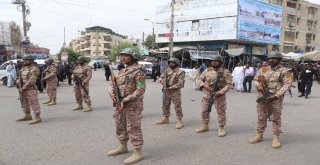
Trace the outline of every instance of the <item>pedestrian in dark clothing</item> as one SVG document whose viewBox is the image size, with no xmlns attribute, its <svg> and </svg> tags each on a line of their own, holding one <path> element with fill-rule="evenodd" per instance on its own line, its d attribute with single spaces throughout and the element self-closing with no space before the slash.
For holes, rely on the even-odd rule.
<svg viewBox="0 0 320 165">
<path fill-rule="evenodd" d="M 298 97 L 306 96 L 305 97 L 307 100 L 308 98 L 308 97 L 311 93 L 311 88 L 313 84 L 313 77 L 315 76 L 318 81 L 319 79 L 319 78 L 315 70 L 312 68 L 311 63 L 308 63 L 305 68 L 301 73 L 300 81 L 301 83 L 301 93 Z"/>
<path fill-rule="evenodd" d="M 72 75 L 73 68 L 71 64 L 67 64 L 65 70 L 66 75 L 67 77 L 69 86 L 73 85 L 72 84 L 72 77 L 71 79 Z"/>
<path fill-rule="evenodd" d="M 94 71 L 96 71 L 97 67 L 97 63 L 95 61 L 93 65 L 94 67 Z"/>
<path fill-rule="evenodd" d="M 157 79 L 160 75 L 160 65 L 157 63 L 155 63 L 152 67 L 152 74 L 153 82 L 156 82 Z"/>
<path fill-rule="evenodd" d="M 125 68 L 125 65 L 124 65 L 120 63 L 118 66 L 118 71 L 119 71 Z"/>
<path fill-rule="evenodd" d="M 106 81 L 109 81 L 109 78 L 111 74 L 110 66 L 106 63 L 104 66 L 105 72 Z"/>
</svg>

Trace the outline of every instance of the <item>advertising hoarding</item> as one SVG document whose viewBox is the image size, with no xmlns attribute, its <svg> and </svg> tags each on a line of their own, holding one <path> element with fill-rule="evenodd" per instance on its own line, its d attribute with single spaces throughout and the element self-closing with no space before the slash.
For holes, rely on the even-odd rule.
<svg viewBox="0 0 320 165">
<path fill-rule="evenodd" d="M 181 4 L 177 3 L 175 6 L 174 21 L 174 42 L 200 41 L 215 40 L 219 40 L 236 39 L 237 27 L 237 0 L 193 0 L 195 1 L 184 2 Z M 169 42 L 168 34 L 170 34 L 170 23 L 171 7 L 168 5 L 157 7 L 156 24 L 156 42 L 158 43 Z"/>
<path fill-rule="evenodd" d="M 272 44 L 279 44 L 280 42 L 281 29 L 282 11 L 282 7 L 268 3 L 265 3 L 261 1 L 253 0 L 239 0 L 238 21 L 238 39 L 247 40 L 255 42 L 265 43 Z"/>
</svg>

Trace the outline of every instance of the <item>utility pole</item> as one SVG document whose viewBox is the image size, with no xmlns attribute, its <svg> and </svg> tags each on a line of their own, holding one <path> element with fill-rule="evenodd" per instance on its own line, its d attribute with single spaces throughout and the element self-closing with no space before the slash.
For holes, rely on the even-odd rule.
<svg viewBox="0 0 320 165">
<path fill-rule="evenodd" d="M 14 4 L 19 5 L 17 9 L 19 9 L 17 10 L 22 12 L 23 24 L 23 38 L 24 36 L 22 43 L 24 45 L 24 49 L 22 46 L 21 49 L 21 55 L 23 55 L 25 53 L 26 49 L 26 47 L 28 47 L 30 43 L 29 39 L 27 35 L 27 31 L 28 31 L 31 25 L 28 21 L 27 23 L 27 15 L 30 14 L 29 6 L 27 10 L 27 8 L 25 0 L 12 0 L 12 4 Z M 23 8 L 20 10 L 19 7 Z"/>
<path fill-rule="evenodd" d="M 65 48 L 66 47 L 65 36 L 65 26 L 64 29 L 64 40 L 62 48 Z"/>
<path fill-rule="evenodd" d="M 170 27 L 170 31 L 169 46 L 169 50 L 168 54 L 169 52 L 169 57 L 172 58 L 173 56 L 173 39 L 174 33 L 173 35 L 174 29 L 174 8 L 175 0 L 172 0 L 171 3 L 171 11 L 172 9 L 171 14 Z"/>
<path fill-rule="evenodd" d="M 145 41 L 144 37 L 145 39 L 144 34 L 144 33 L 143 31 L 142 38 L 142 44 L 144 47 Z"/>
</svg>

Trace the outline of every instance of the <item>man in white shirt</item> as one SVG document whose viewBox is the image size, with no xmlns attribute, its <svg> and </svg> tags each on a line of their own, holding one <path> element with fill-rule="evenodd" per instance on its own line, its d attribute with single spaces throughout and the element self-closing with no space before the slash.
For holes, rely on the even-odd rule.
<svg viewBox="0 0 320 165">
<path fill-rule="evenodd" d="M 244 70 L 244 74 L 245 78 L 244 76 L 243 86 L 244 90 L 241 92 L 246 92 L 250 93 L 251 91 L 252 85 L 252 81 L 254 77 L 254 68 L 250 66 L 252 65 L 249 63 L 248 62 L 245 66 Z M 249 84 L 248 89 L 247 91 L 247 83 Z"/>
<path fill-rule="evenodd" d="M 232 77 L 234 85 L 234 88 L 239 92 L 243 90 L 243 86 L 244 74 L 244 68 L 245 67 L 241 66 L 241 62 L 240 61 L 234 69 L 232 73 Z"/>
</svg>

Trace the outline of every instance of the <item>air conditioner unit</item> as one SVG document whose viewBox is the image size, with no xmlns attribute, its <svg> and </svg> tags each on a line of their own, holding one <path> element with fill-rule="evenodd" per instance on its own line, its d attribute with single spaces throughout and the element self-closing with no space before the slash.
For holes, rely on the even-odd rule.
<svg viewBox="0 0 320 165">
<path fill-rule="evenodd" d="M 12 4 L 21 4 L 25 3 L 25 0 L 12 0 Z"/>
</svg>

